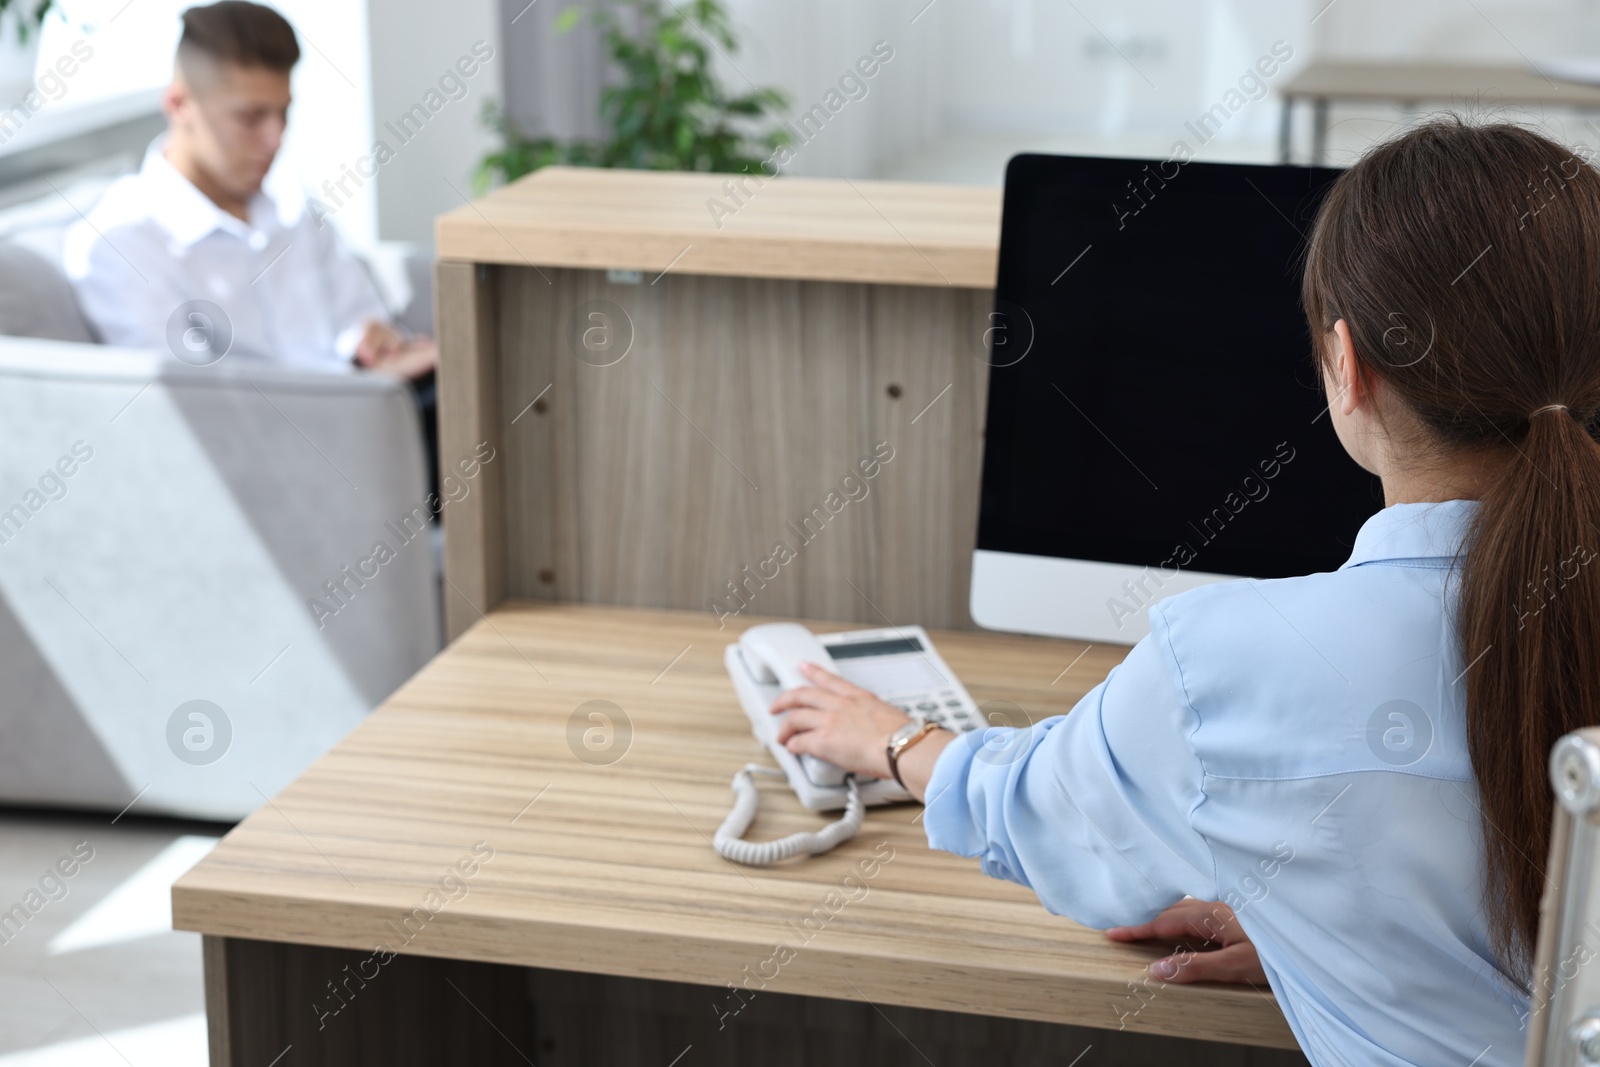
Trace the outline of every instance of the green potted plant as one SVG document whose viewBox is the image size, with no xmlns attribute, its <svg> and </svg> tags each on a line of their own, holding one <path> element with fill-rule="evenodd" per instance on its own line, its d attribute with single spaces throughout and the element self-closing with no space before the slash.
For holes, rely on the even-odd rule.
<svg viewBox="0 0 1600 1067">
<path fill-rule="evenodd" d="M 563 140 L 524 133 L 490 102 L 484 109 L 484 121 L 499 134 L 503 146 L 481 159 L 475 178 L 480 191 L 551 164 L 666 170 L 729 172 L 756 171 L 790 136 L 771 120 L 789 103 L 785 94 L 774 88 L 761 88 L 745 93 L 729 93 L 711 69 L 716 49 L 731 56 L 739 47 L 721 0 L 616 0 L 611 5 L 568 9 L 556 20 L 558 31 L 568 32 L 584 18 L 600 30 L 607 55 L 622 77 L 601 93 L 599 111 L 610 132 L 606 140 Z"/>
<path fill-rule="evenodd" d="M 53 10 L 58 10 L 54 0 L 0 0 L 0 92 L 10 92 L 32 84 L 38 56 L 40 29 L 47 15 Z"/>
</svg>

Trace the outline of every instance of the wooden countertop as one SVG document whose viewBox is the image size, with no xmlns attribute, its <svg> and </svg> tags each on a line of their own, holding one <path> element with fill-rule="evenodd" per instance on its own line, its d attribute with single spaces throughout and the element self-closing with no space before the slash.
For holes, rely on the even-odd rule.
<svg viewBox="0 0 1600 1067">
<path fill-rule="evenodd" d="M 1155 948 L 1121 945 L 1044 910 L 1030 890 L 981 875 L 977 861 L 928 850 L 915 804 L 870 809 L 860 836 L 828 854 L 767 869 L 741 868 L 716 856 L 709 840 L 730 807 L 729 779 L 746 760 L 771 761 L 751 735 L 723 668 L 723 648 L 740 630 L 717 630 L 710 613 L 645 611 L 569 604 L 511 603 L 478 622 L 285 791 L 237 827 L 173 888 L 174 927 L 215 935 L 371 950 L 380 943 L 407 953 L 707 984 L 708 1009 L 773 956 L 777 941 L 801 946 L 766 987 L 775 991 L 1112 1028 L 1124 1012 L 1129 1029 L 1259 1045 L 1297 1047 L 1271 993 L 1238 987 L 1160 985 L 1134 996 Z M 1013 700 L 1035 719 L 1067 710 L 1120 660 L 1126 649 L 1003 635 L 940 632 L 933 639 L 977 701 Z M 762 809 L 750 836 L 761 840 L 822 824 L 779 780 L 761 781 Z M 584 760 L 585 701 L 614 701 L 632 724 L 624 755 L 620 730 L 605 755 Z M 494 851 L 451 900 L 427 896 L 478 841 Z M 842 906 L 828 902 L 852 873 L 867 890 Z M 818 908 L 826 922 L 806 941 L 796 928 Z M 425 907 L 408 944 L 397 938 L 403 920 Z M 858 864 L 874 855 L 891 857 L 864 880 Z"/>
<path fill-rule="evenodd" d="M 1318 97 L 1347 100 L 1406 101 L 1433 103 L 1543 104 L 1590 107 L 1600 106 L 1600 88 L 1549 77 L 1526 65 L 1456 63 L 1452 64 L 1405 61 L 1319 59 L 1313 60 L 1280 90 L 1287 97 Z"/>
<path fill-rule="evenodd" d="M 996 280 L 1002 192 L 997 188 L 782 177 L 760 183 L 750 179 L 736 197 L 727 188 L 737 175 L 548 167 L 436 219 L 436 254 L 443 260 L 643 271 L 647 283 L 663 272 L 990 289 Z"/>
</svg>

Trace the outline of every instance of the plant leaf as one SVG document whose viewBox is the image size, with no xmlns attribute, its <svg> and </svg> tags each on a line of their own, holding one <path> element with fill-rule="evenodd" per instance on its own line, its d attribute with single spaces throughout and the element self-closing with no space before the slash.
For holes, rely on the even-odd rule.
<svg viewBox="0 0 1600 1067">
<path fill-rule="evenodd" d="M 498 135 L 502 147 L 481 158 L 473 182 L 480 192 L 495 181 L 509 182 L 543 166 L 561 162 L 574 165 L 737 172 L 761 169 L 768 156 L 791 138 L 780 118 L 789 103 L 788 94 L 771 86 L 733 95 L 722 85 L 713 68 L 714 48 L 735 56 L 739 45 L 723 0 L 614 0 L 591 7 L 568 6 L 553 22 L 559 32 L 568 32 L 585 17 L 596 28 L 617 80 L 600 91 L 597 110 L 610 131 L 605 141 L 561 140 L 524 134 L 502 111 L 486 103 L 479 121 Z M 0 0 L 1 11 L 13 0 Z"/>
</svg>

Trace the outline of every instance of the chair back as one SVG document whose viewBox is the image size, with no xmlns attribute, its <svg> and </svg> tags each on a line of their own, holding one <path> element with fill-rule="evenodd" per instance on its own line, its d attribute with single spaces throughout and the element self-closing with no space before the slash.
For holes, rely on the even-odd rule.
<svg viewBox="0 0 1600 1067">
<path fill-rule="evenodd" d="M 1527 1067 L 1577 1067 L 1600 1063 L 1600 877 L 1600 728 L 1588 728 L 1565 736 L 1553 748 L 1549 767 L 1556 798 L 1550 854 L 1537 943 L 1526 1056 Z"/>
</svg>

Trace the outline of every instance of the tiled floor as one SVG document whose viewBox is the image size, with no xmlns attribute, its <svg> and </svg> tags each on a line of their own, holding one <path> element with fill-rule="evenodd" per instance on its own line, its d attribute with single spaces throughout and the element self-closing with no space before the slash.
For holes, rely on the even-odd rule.
<svg viewBox="0 0 1600 1067">
<path fill-rule="evenodd" d="M 0 1067 L 204 1067 L 206 1056 L 199 936 L 171 931 L 168 890 L 172 881 L 207 852 L 228 826 L 123 815 L 112 825 L 111 816 L 0 809 Z"/>
</svg>

